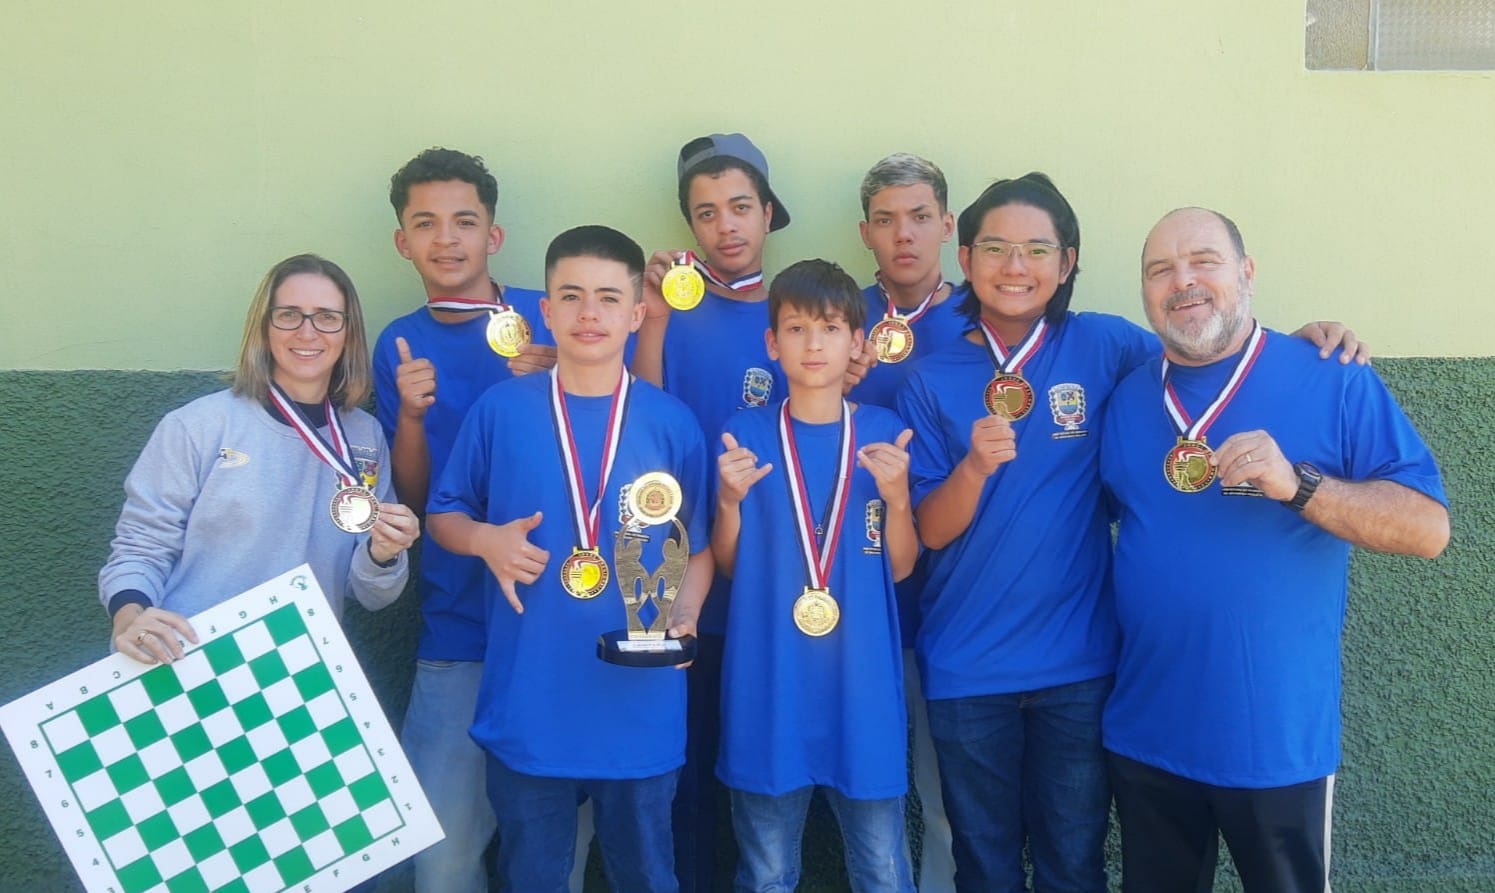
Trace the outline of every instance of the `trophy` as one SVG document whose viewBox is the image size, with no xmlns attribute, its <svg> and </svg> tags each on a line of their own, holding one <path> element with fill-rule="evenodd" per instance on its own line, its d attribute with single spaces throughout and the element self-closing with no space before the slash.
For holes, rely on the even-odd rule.
<svg viewBox="0 0 1495 893">
<path fill-rule="evenodd" d="M 628 521 L 615 536 L 614 565 L 627 616 L 628 628 L 600 634 L 597 645 L 597 657 L 612 664 L 636 667 L 676 666 L 694 660 L 697 644 L 693 636 L 674 638 L 667 636 L 672 606 L 685 575 L 690 555 L 688 533 L 676 516 L 683 502 L 679 483 L 666 472 L 649 472 L 632 483 L 627 496 Z M 670 524 L 661 545 L 662 563 L 652 572 L 643 567 L 643 544 L 650 541 L 646 529 Z"/>
</svg>

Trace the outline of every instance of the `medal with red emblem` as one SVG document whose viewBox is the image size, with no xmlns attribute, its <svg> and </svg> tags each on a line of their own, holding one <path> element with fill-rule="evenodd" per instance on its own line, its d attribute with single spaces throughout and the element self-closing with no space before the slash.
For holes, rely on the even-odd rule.
<svg viewBox="0 0 1495 893">
<path fill-rule="evenodd" d="M 884 286 L 879 275 L 878 286 L 887 302 L 886 315 L 872 327 L 869 336 L 880 362 L 897 364 L 906 359 L 912 354 L 915 338 L 912 326 L 927 313 L 935 297 L 946 284 L 942 279 L 933 290 L 916 308 L 906 314 L 900 314 L 896 305 Z"/>
<path fill-rule="evenodd" d="M 576 534 L 576 546 L 560 567 L 561 584 L 567 593 L 577 599 L 592 599 L 604 592 L 610 579 L 609 568 L 599 549 L 601 514 L 600 509 L 619 445 L 631 380 L 630 373 L 623 371 L 611 399 L 595 499 L 588 501 L 577 447 L 557 369 L 553 367 L 550 372 L 552 413 L 554 428 L 562 454 L 568 493 Z"/>
<path fill-rule="evenodd" d="M 1019 344 L 1009 352 L 993 327 L 985 320 L 981 320 L 981 332 L 997 370 L 985 389 L 982 400 L 989 413 L 1013 421 L 1023 418 L 1031 411 L 1035 401 L 1034 389 L 1021 374 L 1022 367 L 1037 353 L 1045 338 L 1047 327 L 1046 319 L 1040 317 Z"/>
<path fill-rule="evenodd" d="M 817 637 L 827 635 L 837 626 L 840 615 L 839 606 L 830 593 L 829 582 L 847 507 L 854 468 L 855 434 L 848 403 L 842 401 L 841 433 L 835 487 L 829 499 L 824 525 L 824 544 L 818 537 L 793 431 L 787 398 L 781 406 L 779 425 L 781 450 L 786 467 L 797 536 L 805 564 L 808 584 L 793 604 L 792 617 L 797 628 L 806 635 Z"/>
<path fill-rule="evenodd" d="M 272 403 L 312 452 L 335 472 L 341 485 L 329 504 L 330 518 L 338 528 L 349 533 L 357 534 L 371 530 L 379 518 L 379 502 L 375 493 L 363 485 L 353 461 L 341 420 L 329 398 L 324 398 L 324 406 L 331 443 L 325 441 L 302 410 L 278 384 L 271 382 L 269 393 Z"/>
<path fill-rule="evenodd" d="M 1217 470 L 1210 460 L 1213 452 L 1206 439 L 1206 433 L 1238 391 L 1264 347 L 1265 331 L 1255 321 L 1239 360 L 1218 394 L 1197 420 L 1191 419 L 1170 382 L 1171 363 L 1165 358 L 1162 365 L 1163 402 L 1168 415 L 1178 433 L 1178 441 L 1165 455 L 1163 465 L 1164 476 L 1170 486 L 1182 493 L 1197 493 L 1207 489 L 1217 476 Z"/>
</svg>

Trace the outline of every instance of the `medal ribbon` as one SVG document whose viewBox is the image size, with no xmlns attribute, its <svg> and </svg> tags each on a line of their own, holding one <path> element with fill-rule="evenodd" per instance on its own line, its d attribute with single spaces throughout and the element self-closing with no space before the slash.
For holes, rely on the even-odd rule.
<svg viewBox="0 0 1495 893">
<path fill-rule="evenodd" d="M 740 293 L 751 292 L 760 286 L 764 277 L 761 270 L 733 280 L 726 280 L 715 271 L 703 260 L 690 251 L 686 251 L 686 262 L 693 264 L 702 275 L 710 282 L 733 293 Z"/>
<path fill-rule="evenodd" d="M 1192 420 L 1180 401 L 1170 381 L 1171 364 L 1165 357 L 1162 364 L 1163 401 L 1166 409 L 1179 435 L 1187 440 L 1202 440 L 1207 430 L 1219 416 L 1238 391 L 1264 347 L 1266 334 L 1257 321 L 1253 321 L 1253 328 L 1236 366 L 1218 394 L 1197 420 Z"/>
<path fill-rule="evenodd" d="M 933 290 L 916 308 L 905 314 L 900 314 L 895 302 L 883 284 L 882 277 L 880 273 L 876 277 L 877 284 L 883 296 L 887 301 L 887 308 L 885 316 L 889 318 L 900 319 L 910 327 L 927 313 L 934 298 L 943 287 L 949 283 L 942 279 L 938 282 Z"/>
<path fill-rule="evenodd" d="M 798 536 L 811 588 L 827 589 L 849 499 L 850 480 L 853 469 L 855 433 L 848 404 L 843 398 L 837 481 L 830 504 L 830 511 L 826 523 L 826 542 L 823 549 L 814 534 L 812 510 L 792 429 L 788 399 L 781 404 L 779 427 L 781 448 L 785 462 L 793 473 L 787 475 Z"/>
<path fill-rule="evenodd" d="M 475 312 L 479 311 L 502 312 L 512 308 L 500 300 L 486 300 L 474 298 L 458 297 L 445 297 L 430 301 L 425 306 L 430 309 L 451 312 Z M 496 282 L 492 282 L 494 294 L 502 294 Z"/>
<path fill-rule="evenodd" d="M 990 353 L 999 372 L 1018 375 L 1025 364 L 1039 349 L 1045 339 L 1047 323 L 1045 318 L 1039 317 L 1022 341 L 1009 354 L 993 327 L 985 319 L 981 320 L 981 330 Z"/>
<path fill-rule="evenodd" d="M 340 418 L 328 397 L 323 399 L 332 444 L 325 441 L 305 414 L 277 383 L 272 382 L 269 393 L 272 402 L 286 420 L 316 456 L 333 469 L 344 487 L 361 486 L 361 480 L 353 463 L 350 451 Z"/>
<path fill-rule="evenodd" d="M 602 462 L 596 496 L 589 505 L 585 500 L 584 481 L 579 456 L 556 366 L 550 370 L 552 415 L 565 470 L 570 501 L 580 549 L 596 551 L 600 532 L 600 508 L 617 454 L 632 376 L 624 369 L 612 395 L 606 432 L 602 453 Z"/>
</svg>

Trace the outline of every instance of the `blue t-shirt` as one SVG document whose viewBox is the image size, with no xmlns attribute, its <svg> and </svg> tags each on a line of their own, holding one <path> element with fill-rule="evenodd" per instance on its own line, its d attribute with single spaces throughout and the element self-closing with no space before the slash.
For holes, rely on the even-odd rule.
<svg viewBox="0 0 1495 893">
<path fill-rule="evenodd" d="M 1114 670 L 1117 634 L 1109 590 L 1110 530 L 1100 488 L 1098 421 L 1105 416 L 1114 388 L 1128 372 L 1160 350 L 1154 336 L 1126 320 L 1106 314 L 1070 313 L 1060 325 L 1050 328 L 1045 341 L 1021 371 L 1036 393 L 1033 409 L 1015 423 L 1017 456 L 986 479 L 971 525 L 949 545 L 928 554 L 929 572 L 921 602 L 922 624 L 916 645 L 926 698 L 953 698 L 1028 691 L 1102 676 Z M 986 346 L 962 339 L 920 363 L 899 395 L 900 414 L 916 432 L 910 445 L 912 494 L 915 505 L 947 479 L 969 450 L 971 425 L 987 414 L 982 395 L 995 370 Z"/>
<path fill-rule="evenodd" d="M 963 332 L 973 327 L 971 322 L 957 311 L 969 289 L 952 285 L 952 292 L 943 302 L 933 306 L 911 326 L 914 336 L 912 353 L 900 363 L 880 363 L 872 368 L 848 397 L 860 403 L 896 409 L 896 394 L 922 358 L 939 353 L 953 343 L 961 340 Z M 919 600 L 928 572 L 926 553 L 921 553 L 913 572 L 897 584 L 900 624 L 905 649 L 913 647 L 920 624 Z M 889 300 L 875 281 L 862 291 L 867 303 L 866 335 L 870 337 L 873 328 L 886 314 Z"/>
<path fill-rule="evenodd" d="M 493 352 L 486 341 L 487 312 L 474 312 L 469 319 L 453 324 L 438 322 L 425 306 L 390 322 L 379 336 L 372 355 L 375 380 L 376 416 L 392 446 L 401 403 L 396 381 L 399 358 L 395 337 L 405 337 L 414 358 L 428 358 L 436 369 L 436 400 L 428 409 L 423 420 L 430 458 L 430 477 L 433 487 L 446 465 L 457 432 L 470 407 L 493 384 L 513 378 L 505 358 Z M 484 611 L 480 594 L 486 571 L 481 560 L 450 554 L 428 537 L 422 537 L 418 579 L 423 623 L 416 655 L 422 659 L 481 661 L 484 647 Z M 537 344 L 554 344 L 541 318 L 539 302 L 544 292 L 507 286 L 503 298 L 529 321 Z"/>
<path fill-rule="evenodd" d="M 846 511 L 828 589 L 841 610 L 838 626 L 821 638 L 802 633 L 793 622 L 792 607 L 809 582 L 795 525 L 788 483 L 789 468 L 778 444 L 778 407 L 736 414 L 726 429 L 774 470 L 752 487 L 743 501 L 724 656 L 722 702 L 722 739 L 716 773 L 730 787 L 775 796 L 809 785 L 828 785 L 855 799 L 899 797 L 906 789 L 906 721 L 902 677 L 902 655 L 890 565 L 883 549 L 883 505 L 871 473 L 855 466 Z M 841 425 L 794 422 L 793 427 L 815 524 L 821 522 L 834 489 Z M 904 425 L 892 412 L 863 404 L 852 414 L 856 445 L 894 441 Z"/>
<path fill-rule="evenodd" d="M 1104 744 L 1112 751 L 1181 776 L 1214 785 L 1249 788 L 1278 787 L 1320 778 L 1334 772 L 1339 759 L 1340 637 L 1346 609 L 1349 545 L 1279 503 L 1259 496 L 1226 495 L 1216 482 L 1199 494 L 1175 492 L 1163 477 L 1163 459 L 1178 437 L 1163 406 L 1160 357 L 1136 371 L 1116 390 L 1115 409 L 1102 424 L 1102 479 L 1121 509 L 1114 577 L 1122 645 L 1115 687 L 1103 714 Z M 1446 503 L 1436 462 L 1372 368 L 1321 361 L 1313 344 L 1272 332 L 1248 377 L 1205 436 L 1213 446 L 1242 431 L 1265 429 L 1290 461 L 1311 461 L 1326 475 L 1347 480 L 1391 480 Z M 1234 369 L 1238 355 L 1203 367 L 1172 366 L 1171 381 L 1186 411 L 1197 418 Z"/>
<path fill-rule="evenodd" d="M 740 409 L 766 406 L 782 398 L 782 374 L 779 364 L 768 356 L 764 335 L 768 327 L 768 301 L 743 302 L 708 291 L 700 305 L 689 311 L 672 313 L 663 344 L 663 389 L 686 404 L 715 448 L 727 420 Z M 700 618 L 700 631 L 719 635 L 725 630 L 729 586 L 720 576 L 714 582 Z"/>
<path fill-rule="evenodd" d="M 481 591 L 488 607 L 488 637 L 476 716 L 470 731 L 474 739 L 511 769 L 531 775 L 574 778 L 644 778 L 672 770 L 684 762 L 685 673 L 672 668 L 634 669 L 603 662 L 594 655 L 598 635 L 628 626 L 613 545 L 626 503 L 626 486 L 647 471 L 668 471 L 681 484 L 685 500 L 679 516 L 695 553 L 708 546 L 705 499 L 707 455 L 700 429 L 684 405 L 643 381 L 633 382 L 615 463 L 603 496 L 599 546 L 614 579 L 602 594 L 590 600 L 573 599 L 560 585 L 560 567 L 577 543 L 560 449 L 551 419 L 549 375 L 527 375 L 490 389 L 471 409 L 428 505 L 430 513 L 456 512 L 499 525 L 543 511 L 542 523 L 528 534 L 530 543 L 550 553 L 546 568 L 535 583 L 515 585 L 526 612 L 515 614 L 492 575 L 485 572 Z M 611 397 L 566 397 L 588 500 L 594 498 Z M 641 556 L 646 569 L 661 564 L 661 546 L 670 528 L 655 526 Z"/>
</svg>

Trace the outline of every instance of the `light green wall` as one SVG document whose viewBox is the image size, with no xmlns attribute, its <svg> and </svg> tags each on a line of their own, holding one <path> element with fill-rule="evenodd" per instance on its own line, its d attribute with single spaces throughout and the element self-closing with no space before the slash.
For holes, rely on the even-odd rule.
<svg viewBox="0 0 1495 893">
<path fill-rule="evenodd" d="M 876 159 L 895 149 L 925 153 L 946 168 L 958 208 L 989 178 L 1045 168 L 1074 199 L 1087 237 L 1078 303 L 1137 316 L 1135 256 L 1147 227 L 1166 209 L 1189 202 L 1217 206 L 1238 219 L 1259 262 L 1258 313 L 1278 326 L 1312 317 L 1346 318 L 1385 355 L 1495 355 L 1495 317 L 1486 260 L 1495 226 L 1495 74 L 1305 72 L 1303 0 L 1016 3 L 761 0 L 747 6 L 668 2 L 350 2 L 225 4 L 162 0 L 143 5 L 23 0 L 6 6 L 0 89 L 0 368 L 221 368 L 231 364 L 246 301 L 265 268 L 286 254 L 313 249 L 346 264 L 364 293 L 375 328 L 418 299 L 418 282 L 389 246 L 393 219 L 383 197 L 389 174 L 419 149 L 439 143 L 485 154 L 502 180 L 500 216 L 511 236 L 493 269 L 503 279 L 536 284 L 544 244 L 560 228 L 587 221 L 616 224 L 651 248 L 680 245 L 688 235 L 673 205 L 673 155 L 689 136 L 741 128 L 763 145 L 795 225 L 770 241 L 771 269 L 810 254 L 839 258 L 864 278 L 872 268 L 855 235 L 859 175 Z"/>
</svg>

